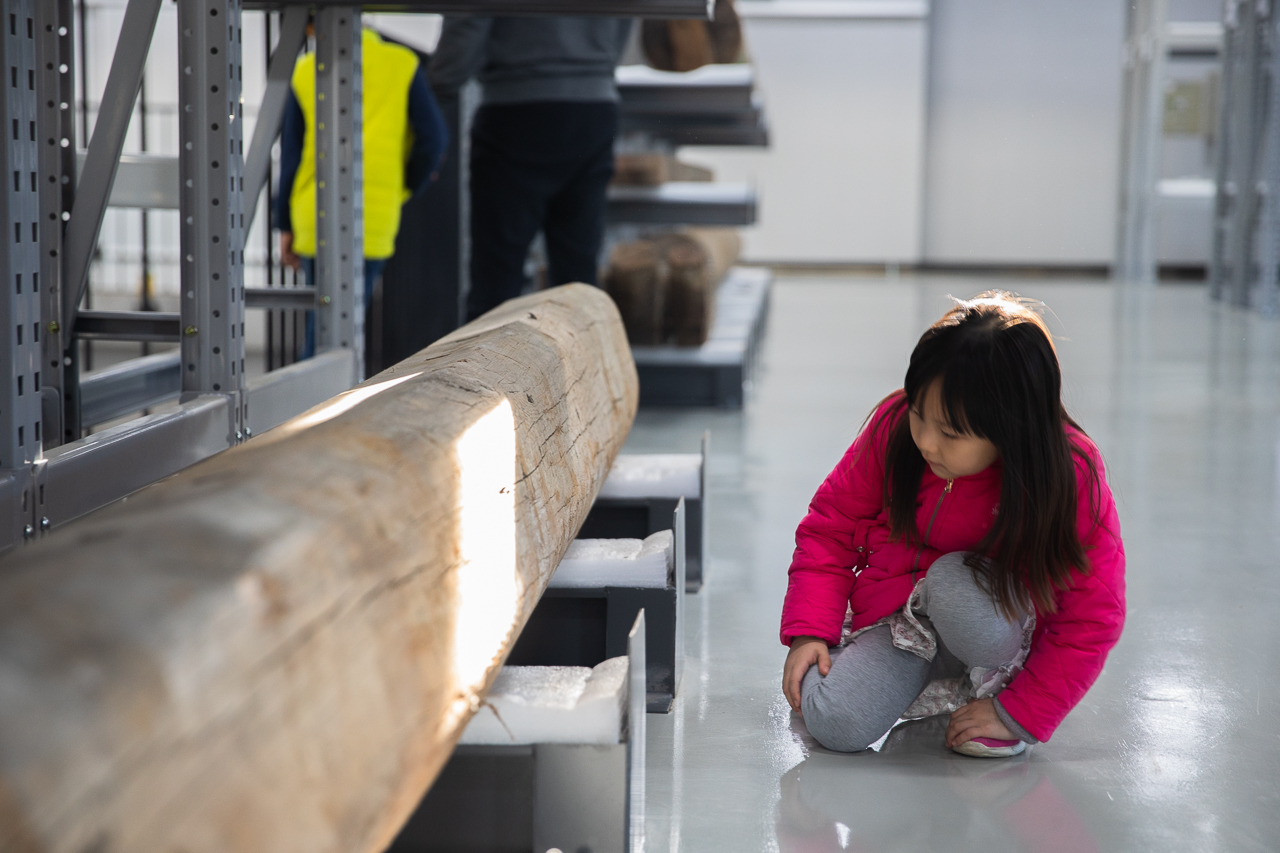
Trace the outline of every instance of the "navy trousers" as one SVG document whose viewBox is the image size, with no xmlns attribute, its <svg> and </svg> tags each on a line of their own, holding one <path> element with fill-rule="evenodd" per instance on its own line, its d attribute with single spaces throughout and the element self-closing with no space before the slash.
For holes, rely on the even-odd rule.
<svg viewBox="0 0 1280 853">
<path fill-rule="evenodd" d="M 606 189 L 614 170 L 613 148 L 618 126 L 618 109 L 614 102 L 537 102 L 481 106 L 476 114 L 471 133 L 470 176 L 471 287 L 467 303 L 468 321 L 522 292 L 526 282 L 524 267 L 531 243 L 540 228 L 545 236 L 550 287 L 571 282 L 598 284 L 599 256 L 605 223 Z"/>
</svg>

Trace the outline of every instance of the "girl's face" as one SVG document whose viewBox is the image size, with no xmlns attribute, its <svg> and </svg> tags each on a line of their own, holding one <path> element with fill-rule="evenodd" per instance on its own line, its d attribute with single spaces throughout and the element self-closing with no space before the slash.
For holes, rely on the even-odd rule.
<svg viewBox="0 0 1280 853">
<path fill-rule="evenodd" d="M 920 407 L 912 406 L 909 411 L 909 427 L 914 441 L 933 473 L 940 478 L 949 480 L 978 473 L 993 464 L 999 457 L 998 449 L 989 440 L 957 431 L 946 419 L 941 402 L 941 380 L 934 380 L 923 393 Z"/>
</svg>

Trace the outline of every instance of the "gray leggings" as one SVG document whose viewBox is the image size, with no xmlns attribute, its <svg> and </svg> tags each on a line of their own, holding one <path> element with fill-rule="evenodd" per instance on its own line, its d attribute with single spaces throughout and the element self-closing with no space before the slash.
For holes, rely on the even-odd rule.
<svg viewBox="0 0 1280 853">
<path fill-rule="evenodd" d="M 965 554 L 957 552 L 941 556 L 929 570 L 924 589 L 923 610 L 938 640 L 938 652 L 932 663 L 893 645 L 889 626 L 881 626 L 859 635 L 846 647 L 831 650 L 832 667 L 825 678 L 814 665 L 802 681 L 802 711 L 807 730 L 827 749 L 849 752 L 865 749 L 889 730 L 931 680 L 962 676 L 972 667 L 993 668 L 1012 661 L 1021 649 L 1022 629 L 1019 622 L 1009 622 L 999 613 L 990 594 L 981 587 L 970 568 L 963 564 Z"/>
</svg>

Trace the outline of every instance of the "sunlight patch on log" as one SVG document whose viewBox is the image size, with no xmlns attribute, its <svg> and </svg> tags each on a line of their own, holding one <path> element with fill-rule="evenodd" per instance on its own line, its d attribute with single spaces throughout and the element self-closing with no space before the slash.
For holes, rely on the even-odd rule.
<svg viewBox="0 0 1280 853">
<path fill-rule="evenodd" d="M 524 589 L 518 573 L 516 543 L 516 431 L 514 413 L 508 400 L 504 399 L 467 429 L 456 444 L 459 473 L 459 534 L 460 566 L 457 576 L 453 666 L 455 695 L 446 724 L 449 729 L 478 708 L 487 674 L 506 646 L 505 641 L 517 621 Z"/>
</svg>

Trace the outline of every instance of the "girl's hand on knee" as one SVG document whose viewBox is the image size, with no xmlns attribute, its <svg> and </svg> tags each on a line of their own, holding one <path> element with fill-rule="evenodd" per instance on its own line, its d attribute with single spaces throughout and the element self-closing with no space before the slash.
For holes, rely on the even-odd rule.
<svg viewBox="0 0 1280 853">
<path fill-rule="evenodd" d="M 978 737 L 983 737 L 1001 740 L 1016 740 L 1017 736 L 1006 727 L 996 712 L 993 699 L 988 698 L 973 701 L 952 713 L 946 735 L 946 746 L 954 747 Z"/>
<path fill-rule="evenodd" d="M 784 665 L 783 692 L 794 711 L 801 712 L 801 683 L 809 668 L 816 664 L 824 677 L 830 672 L 831 662 L 828 646 L 824 640 L 810 636 L 793 637 L 788 655 Z"/>
</svg>

